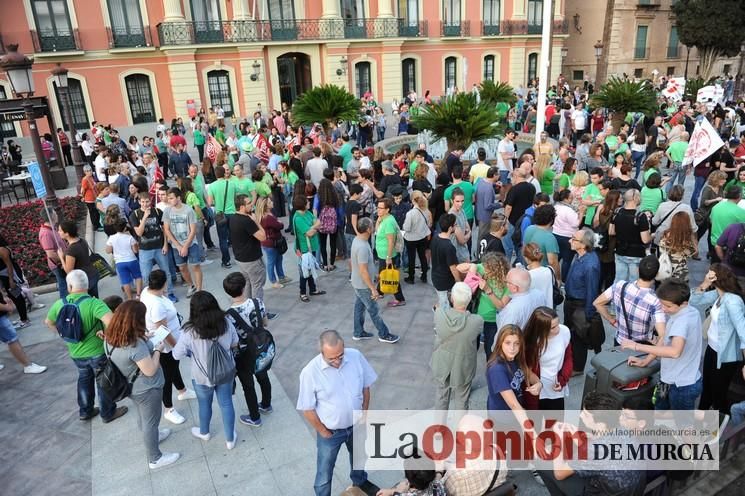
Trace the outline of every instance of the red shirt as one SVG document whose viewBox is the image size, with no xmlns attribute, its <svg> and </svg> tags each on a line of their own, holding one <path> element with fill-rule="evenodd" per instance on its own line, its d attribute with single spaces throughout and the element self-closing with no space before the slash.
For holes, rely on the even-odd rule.
<svg viewBox="0 0 745 496">
<path fill-rule="evenodd" d="M 178 144 L 182 144 L 185 149 L 187 145 L 187 143 L 184 137 L 180 135 L 176 135 L 171 137 L 170 142 L 170 147 L 174 148 L 175 149 Z"/>
<path fill-rule="evenodd" d="M 38 237 L 42 249 L 56 252 L 59 247 L 65 252 L 67 249 L 67 245 L 65 241 L 61 239 L 58 233 L 52 229 L 49 225 L 43 224 L 40 228 Z M 51 270 L 55 269 L 58 265 L 47 257 L 48 266 Z"/>
<path fill-rule="evenodd" d="M 734 156 L 738 158 L 745 156 L 745 144 L 743 144 L 741 143 L 736 149 L 734 153 Z"/>
<path fill-rule="evenodd" d="M 62 131 L 58 133 L 58 137 L 60 144 L 60 146 L 65 146 L 69 144 L 69 140 L 66 134 Z"/>
</svg>

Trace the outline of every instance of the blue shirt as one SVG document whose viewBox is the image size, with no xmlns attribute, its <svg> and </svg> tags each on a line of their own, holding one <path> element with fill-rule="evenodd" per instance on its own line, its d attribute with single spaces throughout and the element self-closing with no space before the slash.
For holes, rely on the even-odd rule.
<svg viewBox="0 0 745 496">
<path fill-rule="evenodd" d="M 523 216 L 521 223 L 521 230 L 523 241 L 523 246 L 525 243 L 524 239 L 527 228 L 533 225 L 533 216 L 535 212 L 536 206 L 532 205 L 526 209 Z"/>
<path fill-rule="evenodd" d="M 522 371 L 516 362 L 506 362 L 500 359 L 492 365 L 488 367 L 486 372 L 488 389 L 487 409 L 490 411 L 505 410 L 510 410 L 510 408 L 500 393 L 511 389 L 520 403 L 522 403 L 522 384 L 525 378 Z"/>
<path fill-rule="evenodd" d="M 496 196 L 493 183 L 484 180 L 478 182 L 476 186 L 476 193 L 475 214 L 479 223 L 486 223 L 490 222 L 492 214 L 499 204 L 496 201 Z"/>
<path fill-rule="evenodd" d="M 567 298 L 577 299 L 585 301 L 585 311 L 588 318 L 592 317 L 596 311 L 593 305 L 593 302 L 599 294 L 600 274 L 600 263 L 597 255 L 594 251 L 581 256 L 575 256 L 572 262 L 565 281 L 565 290 Z"/>
</svg>

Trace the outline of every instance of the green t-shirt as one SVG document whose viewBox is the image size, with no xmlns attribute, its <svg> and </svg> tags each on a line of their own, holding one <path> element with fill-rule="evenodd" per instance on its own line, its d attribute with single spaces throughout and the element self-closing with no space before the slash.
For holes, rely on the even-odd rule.
<svg viewBox="0 0 745 496">
<path fill-rule="evenodd" d="M 642 186 L 643 186 L 651 175 L 657 173 L 655 174 L 660 174 L 659 170 L 655 168 L 651 168 L 644 172 L 643 177 L 643 181 Z"/>
<path fill-rule="evenodd" d="M 81 316 L 84 336 L 82 341 L 78 343 L 66 343 L 71 358 L 76 358 L 80 359 L 96 357 L 104 354 L 104 348 L 103 341 L 95 333 L 104 328 L 101 318 L 111 311 L 101 299 L 90 297 L 80 304 L 79 308 Z M 47 315 L 48 320 L 55 323 L 63 304 L 61 299 L 55 302 L 50 309 Z M 67 296 L 66 301 L 72 303 L 85 296 L 89 296 L 85 293 L 75 293 Z"/>
<path fill-rule="evenodd" d="M 723 200 L 716 204 L 711 211 L 711 223 L 710 238 L 713 245 L 716 245 L 719 238 L 724 231 L 730 224 L 737 223 L 745 223 L 745 209 L 741 208 L 737 204 L 727 200 Z"/>
<path fill-rule="evenodd" d="M 569 175 L 563 172 L 559 178 L 559 186 L 564 189 L 568 189 L 571 185 L 571 181 L 574 179 L 574 175 Z"/>
<path fill-rule="evenodd" d="M 290 187 L 294 187 L 294 186 L 298 179 L 299 179 L 297 174 L 293 171 L 292 170 L 288 173 L 281 173 L 280 176 L 284 182 L 290 186 Z"/>
<path fill-rule="evenodd" d="M 731 179 L 725 186 L 724 190 L 725 190 L 732 186 L 738 186 L 743 189 L 744 192 L 745 190 L 745 182 L 741 182 L 736 179 Z"/>
<path fill-rule="evenodd" d="M 192 207 L 198 220 L 203 218 L 203 216 L 198 196 L 193 192 L 188 192 L 186 196 L 186 200 L 185 202 L 188 206 Z"/>
<path fill-rule="evenodd" d="M 227 181 L 224 179 L 219 179 L 208 185 L 208 193 L 213 201 L 213 206 L 216 212 L 222 212 L 227 215 L 236 213 L 234 198 L 235 198 L 235 186 L 231 181 Z M 227 195 L 226 192 L 226 182 L 227 184 Z"/>
<path fill-rule="evenodd" d="M 271 197 L 271 187 L 263 181 L 255 182 L 254 186 L 258 197 Z"/>
<path fill-rule="evenodd" d="M 477 310 L 477 314 L 481 316 L 485 322 L 495 323 L 499 312 L 496 307 L 488 296 L 482 293 L 479 299 Z M 487 281 L 489 288 L 493 291 L 495 296 L 500 299 L 509 293 L 506 284 L 500 288 L 493 281 Z M 477 273 L 483 277 L 485 276 L 485 271 L 482 264 L 477 264 Z"/>
<path fill-rule="evenodd" d="M 193 185 L 194 191 L 198 199 L 200 204 L 200 208 L 204 208 L 206 206 L 206 202 L 204 194 L 205 194 L 205 185 L 203 175 L 199 174 L 193 179 Z"/>
<path fill-rule="evenodd" d="M 605 144 L 608 146 L 610 151 L 613 152 L 617 149 L 619 142 L 618 137 L 614 135 L 609 135 L 611 136 L 607 136 L 605 140 Z"/>
<path fill-rule="evenodd" d="M 629 145 L 626 143 L 621 143 L 618 147 L 613 155 L 615 156 L 616 155 L 621 154 L 625 156 L 627 151 L 629 150 Z"/>
<path fill-rule="evenodd" d="M 225 137 L 224 132 L 219 129 L 215 132 L 215 139 L 222 145 L 226 144 L 225 143 Z"/>
<path fill-rule="evenodd" d="M 545 169 L 543 177 L 539 181 L 541 188 L 541 192 L 549 195 L 549 196 L 553 195 L 554 181 L 556 174 L 553 170 L 549 169 Z"/>
<path fill-rule="evenodd" d="M 231 176 L 230 182 L 233 183 L 236 195 L 243 194 L 248 196 L 252 196 L 251 193 L 255 188 L 253 181 L 249 178 L 245 176 L 239 179 L 235 176 Z"/>
<path fill-rule="evenodd" d="M 467 181 L 462 181 L 458 183 L 450 185 L 444 192 L 444 200 L 452 201 L 452 195 L 455 188 L 460 188 L 464 194 L 464 199 L 463 210 L 467 219 L 470 220 L 474 219 L 473 197 L 474 193 L 474 185 Z"/>
<path fill-rule="evenodd" d="M 583 200 L 588 198 L 592 200 L 602 200 L 603 198 L 597 185 L 593 183 L 588 184 L 582 197 Z M 592 222 L 594 218 L 597 206 L 588 206 L 586 211 L 585 220 L 585 224 L 592 227 Z"/>
<path fill-rule="evenodd" d="M 348 141 L 342 145 L 338 152 L 338 155 L 343 158 L 343 167 L 346 172 L 347 169 L 347 164 L 352 160 L 353 156 L 351 150 L 352 146 Z"/>
<path fill-rule="evenodd" d="M 296 212 L 293 217 L 293 225 L 296 237 L 295 246 L 298 249 L 303 253 L 308 252 L 308 238 L 305 234 L 310 230 L 316 221 L 316 217 L 310 210 L 306 210 L 304 213 Z M 310 247 L 312 251 L 319 251 L 319 237 L 317 233 L 310 238 Z"/>
<path fill-rule="evenodd" d="M 205 143 L 205 138 L 204 136 L 199 129 L 195 129 L 193 133 L 194 144 L 195 146 L 200 145 L 204 145 Z"/>
<path fill-rule="evenodd" d="M 412 160 L 410 164 L 409 165 L 409 177 L 413 180 L 415 171 L 418 166 L 418 162 L 416 160 Z"/>
<path fill-rule="evenodd" d="M 641 200 L 639 210 L 640 212 L 649 211 L 655 214 L 659 206 L 666 198 L 666 196 L 663 188 L 650 188 L 643 186 L 641 192 Z"/>
<path fill-rule="evenodd" d="M 542 266 L 548 266 L 548 254 L 552 253 L 558 255 L 559 251 L 559 247 L 556 238 L 551 231 L 548 231 L 535 225 L 530 225 L 525 231 L 523 238 L 523 245 L 533 242 L 537 244 L 543 253 Z"/>
<path fill-rule="evenodd" d="M 670 156 L 675 163 L 682 163 L 684 159 L 688 146 L 688 142 L 684 141 L 677 141 L 669 145 L 667 149 Z"/>
<path fill-rule="evenodd" d="M 390 214 L 382 220 L 376 233 L 375 242 L 375 248 L 378 258 L 385 260 L 387 258 L 388 250 L 388 241 L 387 234 L 393 234 L 395 241 L 395 236 L 399 228 L 394 216 Z M 397 253 L 394 245 L 391 257 L 395 257 Z"/>
</svg>

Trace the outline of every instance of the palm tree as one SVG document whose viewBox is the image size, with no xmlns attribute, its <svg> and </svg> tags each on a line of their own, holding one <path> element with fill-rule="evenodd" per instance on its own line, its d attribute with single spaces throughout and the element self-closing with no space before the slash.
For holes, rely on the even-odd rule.
<svg viewBox="0 0 745 496">
<path fill-rule="evenodd" d="M 635 82 L 612 76 L 607 83 L 603 84 L 598 92 L 594 94 L 591 100 L 591 104 L 597 107 L 603 107 L 612 112 L 611 120 L 615 130 L 619 129 L 628 112 L 641 112 L 650 117 L 657 109 L 657 96 L 654 90 L 647 81 Z"/>
<path fill-rule="evenodd" d="M 293 125 L 300 125 L 311 126 L 315 123 L 320 123 L 323 127 L 325 134 L 327 134 L 332 125 L 340 121 L 355 121 L 360 117 L 361 102 L 344 88 L 336 85 L 322 85 L 313 88 L 301 95 L 294 103 L 291 110 Z"/>
<path fill-rule="evenodd" d="M 501 103 L 505 103 L 511 106 L 515 104 L 517 100 L 514 90 L 509 84 L 500 81 L 484 80 L 479 87 L 479 92 L 481 100 L 494 105 Z"/>
<path fill-rule="evenodd" d="M 419 129 L 430 131 L 437 139 L 446 138 L 450 152 L 460 146 L 468 148 L 473 142 L 493 138 L 497 136 L 502 126 L 497 109 L 493 104 L 482 101 L 477 104 L 475 95 L 468 93 L 459 93 L 453 96 L 442 98 L 439 102 L 424 106 L 418 114 L 412 118 L 413 124 Z"/>
</svg>

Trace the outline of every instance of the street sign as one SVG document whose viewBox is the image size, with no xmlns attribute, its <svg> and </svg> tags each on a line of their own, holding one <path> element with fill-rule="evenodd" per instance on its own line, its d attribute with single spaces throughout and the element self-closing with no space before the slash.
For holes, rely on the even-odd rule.
<svg viewBox="0 0 745 496">
<path fill-rule="evenodd" d="M 28 164 L 27 170 L 31 177 L 32 182 L 37 198 L 44 198 L 47 193 L 46 189 L 40 168 L 39 163 L 33 162 Z"/>
<path fill-rule="evenodd" d="M 21 111 L 9 111 L 0 113 L 0 121 L 4 122 L 8 122 L 21 121 L 25 120 L 26 118 L 25 112 Z"/>
</svg>

